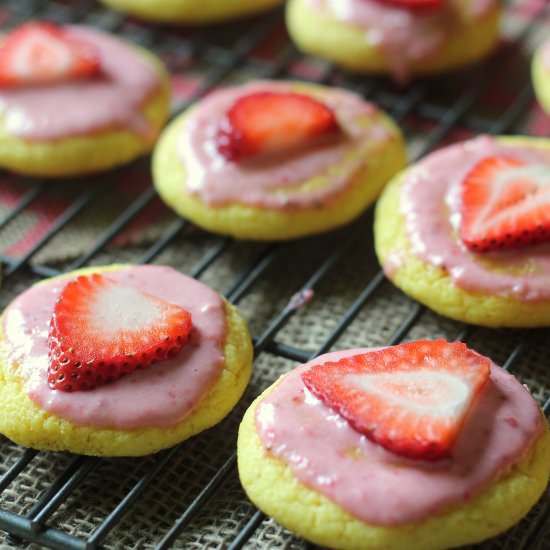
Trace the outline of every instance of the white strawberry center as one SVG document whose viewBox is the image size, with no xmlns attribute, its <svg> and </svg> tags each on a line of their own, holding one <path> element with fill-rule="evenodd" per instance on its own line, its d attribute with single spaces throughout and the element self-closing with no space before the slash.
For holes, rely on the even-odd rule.
<svg viewBox="0 0 550 550">
<path fill-rule="evenodd" d="M 16 75 L 22 79 L 33 79 L 47 77 L 60 76 L 66 73 L 70 69 L 72 62 L 72 56 L 70 50 L 61 42 L 53 38 L 45 32 L 35 31 L 32 36 L 29 36 L 19 45 L 11 59 L 11 69 Z"/>
<path fill-rule="evenodd" d="M 162 308 L 156 303 L 150 300 L 136 289 L 128 287 L 105 286 L 98 294 L 90 306 L 90 319 L 98 332 L 106 331 L 110 333 L 117 332 L 126 332 L 142 330 L 150 325 L 162 326 L 163 316 Z"/>
<path fill-rule="evenodd" d="M 472 228 L 474 234 L 483 234 L 489 229 L 500 226 L 504 221 L 516 218 L 550 202 L 550 170 L 547 165 L 539 164 L 528 164 L 521 166 L 511 167 L 497 174 L 489 189 L 489 194 Z"/>
<path fill-rule="evenodd" d="M 440 373 L 425 371 L 421 372 L 401 372 L 377 374 L 352 374 L 346 375 L 346 382 L 370 394 L 374 394 L 381 397 L 394 407 L 403 408 L 423 414 L 428 414 L 442 416 L 456 416 L 466 409 L 469 404 L 471 393 L 469 386 L 460 378 L 448 373 Z"/>
</svg>

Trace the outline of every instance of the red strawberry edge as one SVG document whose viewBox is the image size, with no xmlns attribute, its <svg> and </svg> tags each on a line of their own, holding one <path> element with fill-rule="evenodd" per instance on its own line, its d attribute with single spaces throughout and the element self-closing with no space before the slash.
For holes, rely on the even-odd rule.
<svg viewBox="0 0 550 550">
<path fill-rule="evenodd" d="M 236 162 L 246 161 L 253 158 L 296 151 L 308 145 L 314 144 L 325 138 L 331 138 L 340 135 L 340 128 L 334 112 L 325 104 L 308 95 L 292 92 L 257 91 L 243 96 L 237 99 L 220 122 L 216 136 L 216 145 L 219 153 L 229 161 Z"/>
<path fill-rule="evenodd" d="M 467 418 L 474 408 L 489 380 L 491 361 L 459 342 L 451 343 L 441 340 L 421 340 L 381 349 L 313 366 L 301 375 L 302 380 L 307 389 L 324 404 L 339 414 L 356 431 L 388 451 L 400 456 L 414 460 L 437 461 L 451 456 L 452 448 Z M 446 356 L 450 362 L 457 363 L 451 360 L 457 358 L 469 365 L 470 371 L 466 377 L 472 384 L 472 393 L 468 409 L 456 422 L 454 426 L 432 429 L 438 426 L 427 426 L 425 433 L 418 430 L 418 419 L 405 410 L 384 406 L 384 400 L 375 398 L 370 412 L 377 410 L 377 414 L 370 416 L 365 405 L 363 393 L 342 383 L 341 379 L 343 375 L 358 374 L 364 368 L 363 361 L 369 360 L 373 369 L 372 373 L 384 374 L 393 372 L 393 362 L 401 363 L 399 372 L 414 372 L 425 361 L 429 368 L 434 362 L 435 356 Z M 408 415 L 413 419 L 417 431 L 412 430 L 408 434 L 408 425 L 402 430 L 399 422 Z"/>
<path fill-rule="evenodd" d="M 432 11 L 441 9 L 445 5 L 445 0 L 376 0 L 380 3 L 390 5 L 393 7 L 405 9 L 416 12 Z"/>
<path fill-rule="evenodd" d="M 481 254 L 494 251 L 519 249 L 550 240 L 550 203 L 544 201 L 544 197 L 537 201 L 537 194 L 541 189 L 537 181 L 533 181 L 528 171 L 530 165 L 512 156 L 497 155 L 483 158 L 472 167 L 463 180 L 461 192 L 461 212 L 460 237 L 465 246 L 473 252 Z M 512 169 L 516 171 L 516 177 L 493 189 L 492 184 Z M 550 184 L 550 167 L 545 176 Z M 525 168 L 525 175 L 520 175 Z M 495 224 L 498 217 L 499 222 Z"/>
<path fill-rule="evenodd" d="M 76 38 L 61 26 L 49 21 L 31 21 L 17 27 L 2 37 L 0 41 L 0 87 L 8 88 L 13 87 L 54 83 L 93 77 L 99 75 L 101 68 L 100 57 L 94 45 L 80 38 Z M 32 66 L 18 67 L 15 63 L 22 63 L 21 59 L 14 57 L 24 46 L 24 41 L 38 34 L 42 37 L 46 37 L 65 47 L 70 59 L 69 66 L 57 69 L 50 63 L 45 69 L 43 60 L 34 75 Z"/>
<path fill-rule="evenodd" d="M 102 356 L 102 345 L 95 346 L 93 335 L 82 333 L 74 334 L 67 330 L 67 325 L 71 327 L 81 311 L 79 297 L 79 293 L 83 287 L 93 290 L 114 283 L 99 273 L 79 276 L 67 283 L 56 302 L 50 322 L 48 341 L 49 350 L 48 385 L 53 389 L 66 392 L 87 391 L 117 380 L 123 376 L 130 374 L 135 370 L 147 368 L 156 363 L 175 357 L 188 342 L 193 327 L 191 314 L 183 308 L 163 301 L 145 293 L 141 293 L 170 309 L 170 322 L 169 331 L 163 334 L 162 338 L 146 347 L 135 348 L 132 352 L 118 353 L 108 356 Z M 83 351 L 81 342 L 87 342 L 87 352 Z M 77 311 L 73 315 L 69 309 L 74 307 Z"/>
</svg>

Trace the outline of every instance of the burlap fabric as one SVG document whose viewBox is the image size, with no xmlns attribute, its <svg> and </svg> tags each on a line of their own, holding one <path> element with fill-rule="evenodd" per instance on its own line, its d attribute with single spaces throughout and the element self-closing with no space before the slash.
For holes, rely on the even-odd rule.
<svg viewBox="0 0 550 550">
<path fill-rule="evenodd" d="M 298 310 L 275 336 L 276 341 L 314 353 L 325 346 L 344 315 L 379 270 L 372 248 L 371 213 L 348 228 L 323 236 L 275 246 L 232 242 L 219 258 L 201 274 L 201 280 L 226 294 L 242 274 L 265 259 L 265 269 L 237 301 L 255 336 L 260 337 L 293 296 L 331 253 L 344 249 L 342 257 L 314 289 L 314 298 Z M 234 452 L 238 423 L 247 406 L 260 391 L 297 364 L 264 350 L 257 356 L 252 381 L 242 401 L 223 423 L 179 446 L 104 540 L 105 548 L 153 548 Z M 517 42 L 527 23 L 545 1 L 516 1 L 505 23 L 507 41 L 501 52 L 483 69 L 428 83 L 429 98 L 448 109 L 469 86 L 488 83 L 473 106 L 457 120 L 454 129 L 442 137 L 445 142 L 469 136 L 478 127 L 500 120 L 528 82 L 528 53 L 548 32 L 550 22 L 540 19 L 530 33 Z M 47 522 L 48 526 L 85 539 L 98 527 L 127 493 L 162 460 L 165 454 L 139 459 L 101 459 Z M 99 178 L 102 189 L 93 201 L 31 260 L 63 270 L 84 253 L 129 204 L 148 189 L 147 161 Z M 226 548 L 256 510 L 243 495 L 234 466 L 173 544 L 175 548 Z M 468 335 L 468 344 L 502 364 L 525 337 L 527 344 L 511 368 L 531 389 L 541 404 L 550 396 L 550 353 L 547 330 L 529 332 L 475 328 Z M 391 339 L 417 306 L 389 283 L 383 280 L 331 348 L 383 345 Z M 94 184 L 88 181 L 51 186 L 0 233 L 0 246 L 4 254 L 22 255 L 40 239 L 64 209 L 82 193 L 82 186 Z M 39 452 L 0 496 L 0 509 L 26 515 L 74 461 L 75 456 Z M 90 262 L 96 264 L 139 261 L 151 243 L 178 220 L 156 199 Z M 191 274 L 206 254 L 224 241 L 187 226 L 156 260 Z M 518 550 L 536 525 L 539 531 L 526 550 L 549 549 L 550 519 L 547 493 L 532 515 L 507 534 L 481 546 L 485 549 Z M 307 545 L 268 519 L 264 519 L 244 548 L 304 549 Z M 435 337 L 455 338 L 465 327 L 422 309 L 404 338 Z M 175 73 L 176 102 L 181 102 L 198 90 L 211 69 L 198 51 L 199 60 L 183 60 L 191 71 Z M 401 121 L 410 143 L 411 154 L 416 156 L 441 125 L 415 112 Z M 531 100 L 513 129 L 536 135 L 550 135 L 550 121 Z M 8 174 L 0 186 L 0 216 L 4 215 L 32 185 Z M 254 53 L 254 59 L 264 63 L 282 54 L 289 44 L 278 26 Z M 25 270 L 5 280 L 1 293 L 1 306 L 38 278 Z M 324 64 L 296 56 L 285 74 L 324 75 Z M 0 438 L 0 476 L 21 456 L 24 450 Z M 0 534 L 0 548 L 17 547 L 38 548 Z M 263 66 L 249 63 L 244 70 L 228 75 L 231 79 L 245 79 Z M 97 6 L 92 14 L 95 21 L 110 14 Z M 142 27 L 130 22 L 121 29 L 134 34 Z M 64 7 L 68 2 L 46 2 L 47 9 Z M 384 81 L 381 89 L 395 90 Z M 545 514 L 546 522 L 537 523 Z"/>
</svg>

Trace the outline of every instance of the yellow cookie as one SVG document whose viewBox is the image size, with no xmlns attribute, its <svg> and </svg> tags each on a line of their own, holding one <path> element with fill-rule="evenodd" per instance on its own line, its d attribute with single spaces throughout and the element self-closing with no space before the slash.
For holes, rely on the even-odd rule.
<svg viewBox="0 0 550 550">
<path fill-rule="evenodd" d="M 1 345 L 3 360 L 0 364 L 0 432 L 20 445 L 35 448 L 102 456 L 137 456 L 153 453 L 176 444 L 216 424 L 228 414 L 243 393 L 251 374 L 252 346 L 246 324 L 236 309 L 203 284 L 186 277 L 170 268 L 159 266 L 117 266 L 84 269 L 39 283 L 17 298 L 4 312 Z M 48 326 L 53 306 L 67 279 L 93 273 L 105 273 L 114 280 L 184 307 L 193 315 L 193 329 L 190 340 L 175 357 L 124 376 L 116 381 L 87 391 L 68 392 L 50 389 L 48 385 Z M 109 303 L 97 306 L 120 317 Z M 146 316 L 143 308 L 132 313 L 136 319 Z M 124 309 L 133 307 L 131 302 Z"/>
<path fill-rule="evenodd" d="M 361 213 L 374 201 L 389 178 L 405 165 L 407 155 L 399 129 L 384 113 L 355 94 L 339 89 L 301 83 L 261 81 L 219 91 L 209 96 L 171 123 L 162 135 L 153 155 L 153 173 L 155 186 L 162 199 L 178 213 L 207 230 L 240 238 L 260 240 L 285 240 L 328 230 L 349 222 Z M 341 128 L 337 138 L 278 157 L 255 159 L 247 161 L 229 161 L 217 149 L 217 135 L 224 130 L 227 111 L 242 98 L 257 97 L 263 94 L 297 94 L 301 100 L 312 98 L 331 108 Z M 271 108 L 261 112 L 272 112 Z"/>
<path fill-rule="evenodd" d="M 532 165 L 533 174 L 529 178 L 542 176 L 550 168 L 550 141 L 545 139 L 510 137 L 496 138 L 480 137 L 433 153 L 392 180 L 378 202 L 375 217 L 375 244 L 377 255 L 389 279 L 406 293 L 441 314 L 465 322 L 489 326 L 529 327 L 550 325 L 550 288 L 548 284 L 548 254 L 546 245 L 525 247 L 515 251 L 485 254 L 469 252 L 459 237 L 457 225 L 461 220 L 459 193 L 461 183 L 472 168 L 487 158 L 497 156 L 510 157 Z"/>
<path fill-rule="evenodd" d="M 380 478 L 376 446 L 363 438 L 361 445 L 342 455 L 341 443 L 353 429 L 309 393 L 303 398 L 304 384 L 296 379 L 303 370 L 303 366 L 283 377 L 256 399 L 245 414 L 239 430 L 238 445 L 238 465 L 241 482 L 249 498 L 263 511 L 285 527 L 302 537 L 324 547 L 346 550 L 436 550 L 476 543 L 503 532 L 524 517 L 544 492 L 550 473 L 550 431 L 544 419 L 538 425 L 542 432 L 509 469 L 498 475 L 494 481 L 473 498 L 459 498 L 460 502 L 416 520 L 403 523 L 398 521 L 403 509 L 395 492 L 403 493 L 408 506 L 425 500 L 431 478 L 416 484 L 414 495 L 407 494 L 403 487 L 410 482 L 411 463 L 389 453 L 383 463 L 388 480 L 383 482 L 382 497 L 378 488 L 373 497 L 374 486 Z M 376 513 L 383 509 L 392 516 L 394 523 L 386 525 L 367 521 L 347 510 L 342 503 L 342 481 L 348 479 L 348 487 L 361 514 L 368 507 Z M 318 472 L 318 464 L 326 460 L 334 462 L 333 470 Z M 537 416 L 537 407 L 526 392 L 523 398 L 531 399 L 531 420 Z M 430 463 L 421 461 L 419 470 L 423 477 L 430 467 Z M 258 426 L 267 426 L 268 442 L 261 437 Z M 304 481 L 311 473 L 317 477 L 316 486 Z M 325 361 L 335 361 L 335 354 L 327 354 Z M 323 363 L 322 358 L 317 358 L 308 365 Z M 308 445 L 315 446 L 311 453 L 305 449 Z M 516 380 L 516 391 L 524 392 Z M 293 426 L 296 434 L 288 436 Z M 295 414 L 294 424 L 289 424 Z M 322 418 L 320 424 L 313 421 Z M 275 427 L 271 433 L 269 426 Z"/>
<path fill-rule="evenodd" d="M 168 74 L 159 60 L 147 51 L 137 46 L 127 44 L 114 37 L 88 27 L 70 26 L 61 29 L 72 40 L 77 40 L 92 49 L 100 64 L 99 74 L 89 78 L 56 82 L 52 84 L 0 88 L 0 166 L 24 174 L 43 177 L 63 177 L 87 174 L 122 165 L 151 150 L 168 116 L 170 95 Z M 49 38 L 38 35 L 37 39 L 45 41 Z"/>
<path fill-rule="evenodd" d="M 550 41 L 547 41 L 540 46 L 534 56 L 532 66 L 532 72 L 534 89 L 539 102 L 546 111 L 550 114 Z"/>
<path fill-rule="evenodd" d="M 461 0 L 450 2 L 439 11 L 415 11 L 393 6 L 379 0 L 289 0 L 287 7 L 287 24 L 291 37 L 304 52 L 320 56 L 354 71 L 381 73 L 391 73 L 398 79 L 407 80 L 411 75 L 435 73 L 457 68 L 477 61 L 488 55 L 498 43 L 499 36 L 500 2 L 493 0 L 483 5 L 476 0 Z"/>
<path fill-rule="evenodd" d="M 253 14 L 267 10 L 281 4 L 283 0 L 156 0 L 100 0 L 105 4 L 113 8 L 147 20 L 170 23 L 203 24 L 223 21 Z"/>
</svg>

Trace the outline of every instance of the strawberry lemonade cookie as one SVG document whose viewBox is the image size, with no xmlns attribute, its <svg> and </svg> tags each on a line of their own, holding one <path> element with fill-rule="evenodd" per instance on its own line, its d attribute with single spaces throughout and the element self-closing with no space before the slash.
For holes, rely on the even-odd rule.
<svg viewBox="0 0 550 550">
<path fill-rule="evenodd" d="M 282 4 L 283 0 L 101 0 L 104 4 L 113 8 L 147 20 L 170 23 L 203 24 L 223 21 L 258 13 Z"/>
<path fill-rule="evenodd" d="M 167 118 L 169 106 L 169 87 L 167 73 L 158 59 L 143 49 L 89 27 L 77 26 L 61 27 L 49 22 L 34 22 L 24 24 L 0 39 L 0 166 L 25 174 L 46 177 L 71 176 L 95 172 L 126 163 L 151 150 L 160 130 Z"/>
<path fill-rule="evenodd" d="M 414 75 L 439 72 L 463 66 L 479 60 L 488 55 L 498 43 L 501 8 L 500 0 L 290 0 L 287 5 L 287 23 L 290 35 L 303 51 L 320 56 L 352 70 L 363 72 L 389 73 L 399 80 L 406 80 Z"/>
<path fill-rule="evenodd" d="M 550 140 L 543 139 L 483 136 L 436 151 L 399 175 L 389 184 L 377 206 L 375 221 L 375 244 L 378 257 L 388 278 L 406 293 L 441 314 L 465 322 L 490 326 L 529 327 L 550 325 Z"/>
<path fill-rule="evenodd" d="M 214 92 L 170 124 L 161 137 L 154 153 L 153 170 L 155 185 L 160 195 L 169 206 L 198 225 L 214 232 L 258 240 L 283 240 L 328 230 L 351 221 L 374 201 L 388 179 L 405 165 L 406 153 L 400 132 L 391 120 L 372 104 L 345 90 L 292 82 L 259 81 Z"/>
<path fill-rule="evenodd" d="M 550 474 L 550 433 L 541 411 L 529 393 L 513 376 L 461 343 L 423 340 L 381 349 L 357 349 L 326 354 L 285 375 L 254 402 L 243 417 L 238 440 L 238 463 L 240 479 L 249 497 L 261 510 L 304 538 L 329 548 L 372 550 L 437 550 L 479 542 L 506 530 L 524 516 L 544 492 Z"/>
<path fill-rule="evenodd" d="M 548 40 L 539 47 L 533 59 L 532 69 L 533 81 L 535 92 L 538 99 L 543 108 L 550 114 L 550 40 Z"/>
<path fill-rule="evenodd" d="M 39 449 L 60 450 L 99 456 L 136 456 L 148 454 L 173 445 L 219 422 L 234 406 L 244 391 L 251 373 L 252 349 L 247 327 L 237 310 L 205 285 L 168 267 L 150 266 L 115 266 L 82 270 L 41 282 L 17 297 L 3 313 L 0 373 L 0 432 L 18 444 Z"/>
</svg>

